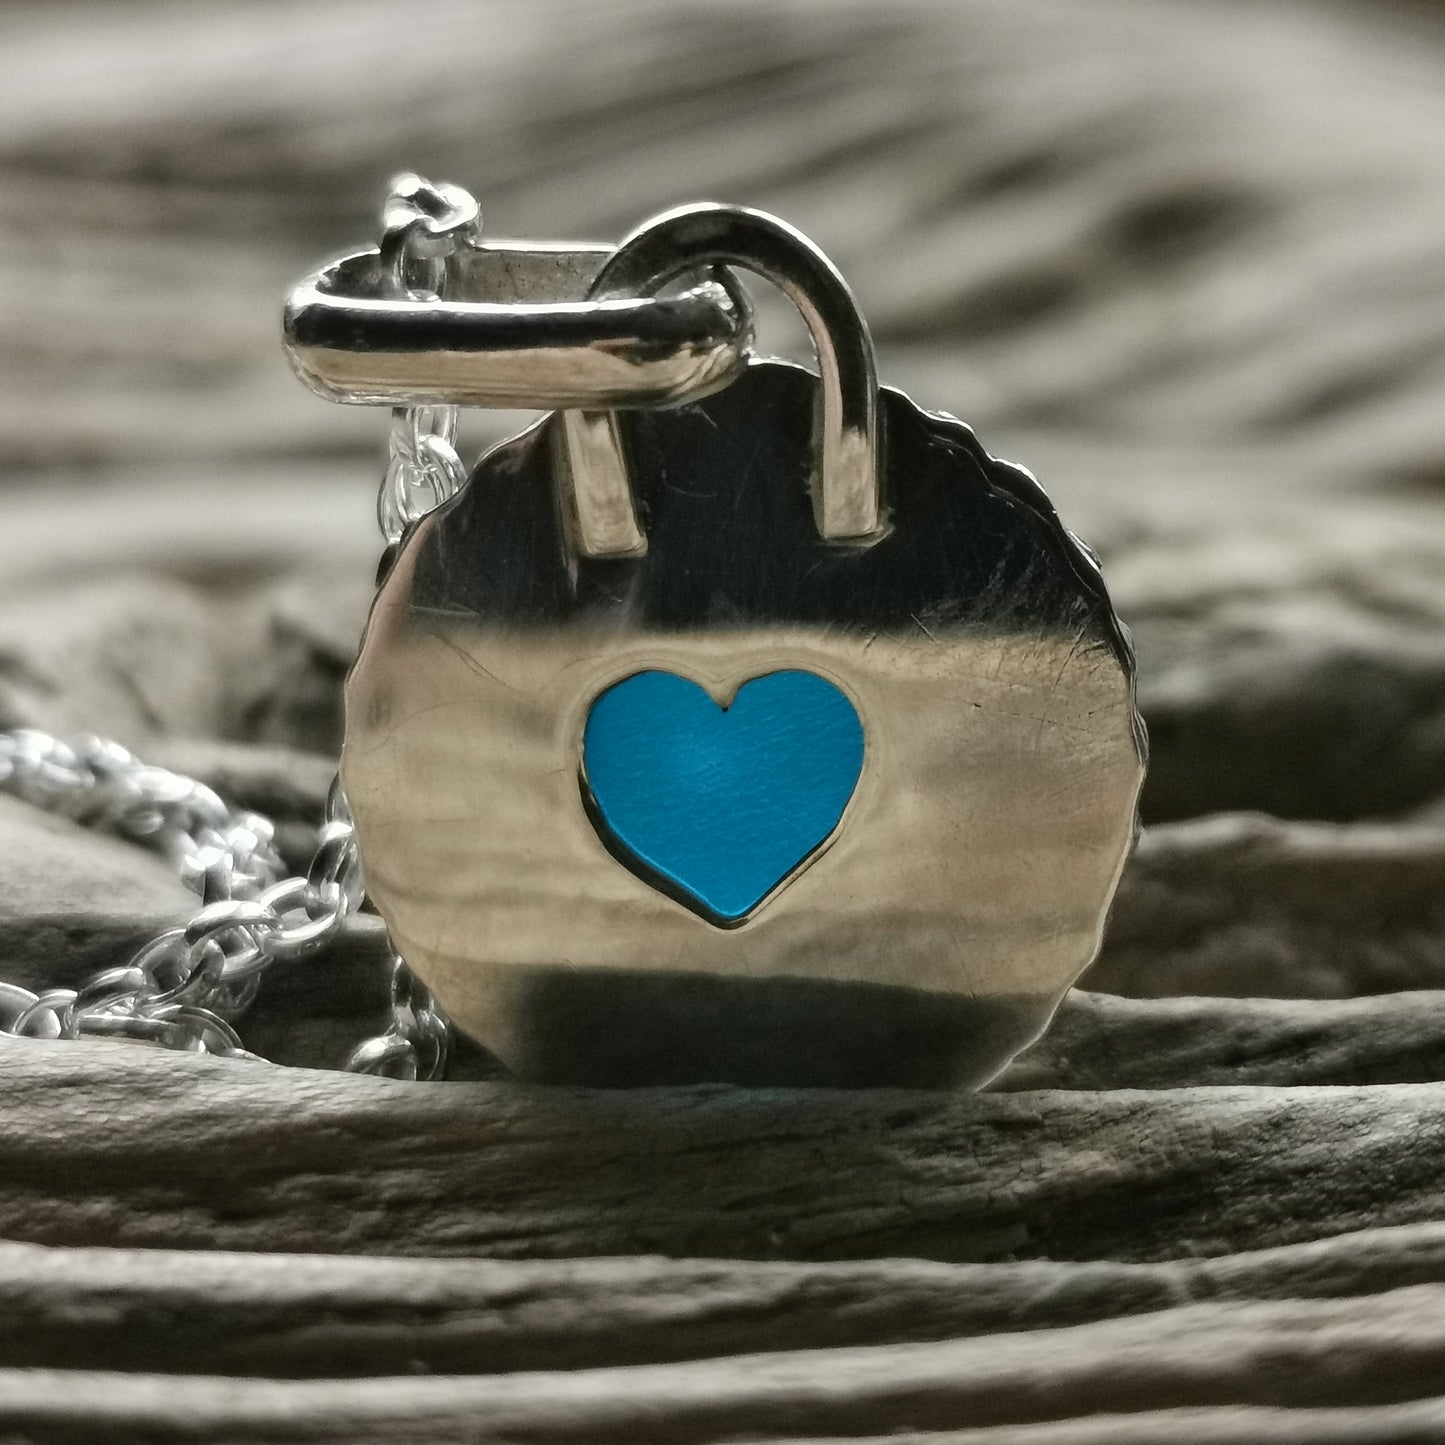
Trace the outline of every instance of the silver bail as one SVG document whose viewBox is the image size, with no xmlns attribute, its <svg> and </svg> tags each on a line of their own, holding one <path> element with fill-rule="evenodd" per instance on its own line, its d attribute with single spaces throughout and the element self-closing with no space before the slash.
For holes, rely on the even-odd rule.
<svg viewBox="0 0 1445 1445">
<path fill-rule="evenodd" d="M 613 300 L 650 294 L 680 275 L 706 265 L 733 265 L 753 271 L 778 285 L 800 311 L 813 339 L 821 382 L 821 406 L 814 425 L 814 503 L 820 534 L 831 542 L 873 541 L 885 530 L 878 438 L 876 361 L 868 327 L 840 271 L 807 236 L 773 215 L 741 207 L 699 202 L 661 214 L 628 237 L 598 273 L 590 294 L 596 300 Z M 641 536 L 610 522 L 622 514 L 622 499 L 628 490 L 627 466 L 615 424 L 604 417 L 568 412 L 560 420 L 564 472 L 570 483 L 579 517 L 578 545 L 587 555 L 640 551 Z M 587 545 L 593 534 L 616 539 L 615 547 Z M 601 519 L 589 532 L 589 512 Z"/>
</svg>

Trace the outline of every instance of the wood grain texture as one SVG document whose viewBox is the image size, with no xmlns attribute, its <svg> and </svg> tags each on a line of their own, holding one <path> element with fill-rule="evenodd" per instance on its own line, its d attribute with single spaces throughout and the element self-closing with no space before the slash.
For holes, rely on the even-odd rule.
<svg viewBox="0 0 1445 1445">
<path fill-rule="evenodd" d="M 401 1370 L 430 1374 L 491 1374 L 693 1360 L 761 1352 L 892 1344 L 1073 1326 L 1203 1302 L 1347 1298 L 1445 1282 L 1445 1225 L 1427 1224 L 1377 1229 L 1268 1250 L 1150 1263 L 1033 1261 L 998 1264 L 950 1264 L 906 1258 L 816 1263 L 674 1260 L 651 1256 L 520 1261 L 303 1255 L 0 1245 L 0 1367 L 109 1368 L 150 1372 L 301 1378 L 383 1375 Z"/>
<path fill-rule="evenodd" d="M 1130 995 L 1220 995 L 1330 998 L 1436 985 L 1445 956 L 1438 944 L 1445 930 L 1445 835 L 1439 824 L 1345 825 L 1285 822 L 1258 815 L 1222 815 L 1151 829 L 1142 837 L 1117 898 L 1100 957 L 1085 979 L 1088 987 Z"/>
<path fill-rule="evenodd" d="M 1284 1410 L 1429 1401 L 1445 1368 L 1445 1287 L 1422 1285 L 1356 1300 L 1211 1303 L 1069 1330 L 1042 1330 L 961 1340 L 769 1354 L 617 1369 L 521 1372 L 501 1376 L 280 1382 L 206 1377 L 0 1371 L 0 1425 L 39 1441 L 89 1429 L 115 1441 L 191 1439 L 420 1440 L 493 1439 L 551 1445 L 594 1441 L 617 1445 L 694 1445 L 719 1439 L 793 1439 L 800 1419 L 819 1432 L 880 1436 L 902 1429 L 939 1431 L 1055 1420 L 1114 1410 L 1171 1410 L 1238 1404 Z M 1439 1426 L 1439 1403 L 1418 1406 Z"/>
<path fill-rule="evenodd" d="M 1236 1084 L 1279 1086 L 1420 1083 L 1445 1079 L 1445 991 L 1417 991 L 1339 1000 L 1173 998 L 1136 1000 L 1075 990 L 1066 998 L 1044 1038 L 1014 1062 L 990 1088 L 1008 1091 L 1043 1089 L 1167 1089 Z"/>
<path fill-rule="evenodd" d="M 46 1445 L 88 1438 L 95 1429 L 123 1445 L 176 1441 L 274 1442 L 349 1441 L 363 1445 L 416 1441 L 472 1445 L 478 1438 L 476 1416 L 492 1414 L 446 1395 L 433 1407 L 415 1402 L 416 1382 L 377 1382 L 400 1399 L 407 1412 L 401 1417 L 384 1403 L 369 1414 L 366 1401 L 341 1405 L 339 1395 L 288 1389 L 253 1390 L 219 1381 L 201 1381 L 205 1407 L 197 1409 L 188 1391 L 172 1402 L 162 1386 L 145 1393 L 140 1377 L 126 1383 L 113 1403 L 87 1408 L 72 1401 L 102 1394 L 110 1379 L 62 1374 L 24 1378 L 25 1396 L 10 1415 L 20 1423 L 8 1438 Z M 849 1445 L 1120 1445 L 1395 1445 L 1437 1445 L 1445 1412 L 1445 1401 L 1439 1399 L 1395 1405 L 1339 1408 L 1191 1407 L 1117 1415 L 1092 1414 L 1065 1420 L 953 1430 L 846 1436 Z M 565 1434 L 555 1438 L 650 1442 L 679 1440 L 731 1442 L 729 1435 L 611 1434 L 604 1423 L 595 1436 Z M 789 1431 L 789 1445 L 843 1445 L 844 1437 L 805 1441 Z M 25 1408 L 43 1391 L 51 1391 L 52 1400 Z M 524 1425 L 507 1439 L 534 1439 Z M 636 1413 L 623 1428 L 645 1431 Z M 758 1445 L 779 1445 L 784 1437 L 772 1433 Z"/>
<path fill-rule="evenodd" d="M 975 1095 L 690 1089 L 595 1092 L 465 1083 L 423 1088 L 320 1071 L 287 1072 L 182 1056 L 155 1057 L 113 1046 L 15 1041 L 7 1045 L 7 1107 L 0 1125 L 0 1236 L 40 1243 L 511 1257 L 646 1253 L 789 1259 L 859 1258 L 896 1254 L 955 1261 L 1030 1257 L 1143 1260 L 1215 1254 L 1436 1217 L 1445 1183 L 1445 1084 L 1327 1089 L 1224 1089 Z"/>
</svg>

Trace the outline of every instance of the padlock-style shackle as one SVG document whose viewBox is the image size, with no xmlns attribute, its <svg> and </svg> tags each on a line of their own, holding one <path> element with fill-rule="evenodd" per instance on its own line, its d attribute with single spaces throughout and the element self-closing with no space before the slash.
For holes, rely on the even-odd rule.
<svg viewBox="0 0 1445 1445">
<path fill-rule="evenodd" d="M 837 268 L 811 240 L 776 216 L 746 208 L 703 202 L 663 213 L 629 236 L 600 270 L 588 295 L 594 300 L 619 300 L 652 294 L 681 275 L 715 264 L 754 271 L 777 285 L 798 308 L 811 334 L 819 366 L 821 402 L 814 419 L 814 506 L 820 532 L 828 541 L 867 541 L 884 528 L 878 435 L 878 387 L 873 342 L 855 299 Z M 592 556 L 636 552 L 646 547 L 633 510 L 626 465 L 615 420 L 607 413 L 563 412 L 560 427 L 564 479 L 570 488 L 578 549 Z"/>
</svg>

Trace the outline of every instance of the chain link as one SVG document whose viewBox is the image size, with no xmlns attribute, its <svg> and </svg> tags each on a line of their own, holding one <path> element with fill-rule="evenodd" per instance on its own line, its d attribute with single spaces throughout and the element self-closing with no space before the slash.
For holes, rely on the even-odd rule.
<svg viewBox="0 0 1445 1445">
<path fill-rule="evenodd" d="M 476 200 L 461 187 L 447 184 L 436 185 L 410 172 L 395 177 L 383 210 L 382 260 L 397 294 L 439 298 L 445 289 L 447 259 L 458 247 L 480 236 L 481 216 Z M 455 493 L 466 480 L 466 469 L 455 447 L 458 415 L 456 406 L 395 407 L 391 427 L 388 463 L 378 498 L 378 523 L 387 544 L 396 544 L 410 525 Z"/>
<path fill-rule="evenodd" d="M 0 982 L 0 1034 L 46 1039 L 117 1038 L 225 1056 L 252 1058 L 232 1025 L 252 1003 L 268 969 L 312 957 L 336 937 L 363 902 L 364 887 L 354 827 L 338 783 L 333 783 L 317 847 L 306 876 L 285 877 L 270 820 L 251 811 L 233 811 L 204 783 L 142 762 L 114 742 L 88 737 L 72 745 L 37 729 L 0 733 L 0 790 L 75 821 L 144 844 L 168 857 L 186 885 L 201 896 L 202 906 L 187 924 L 166 930 L 142 946 L 126 963 L 97 972 L 77 989 L 54 988 L 38 993 Z M 358 1046 L 346 1063 L 347 1069 L 410 1079 L 442 1077 L 449 1053 L 450 1027 L 428 990 L 393 956 L 391 1022 L 385 1033 Z"/>
<path fill-rule="evenodd" d="M 388 461 L 378 498 L 378 524 L 387 544 L 396 544 L 411 524 L 454 494 L 466 480 L 466 469 L 456 449 L 457 409 L 451 406 L 393 408 Z"/>
</svg>

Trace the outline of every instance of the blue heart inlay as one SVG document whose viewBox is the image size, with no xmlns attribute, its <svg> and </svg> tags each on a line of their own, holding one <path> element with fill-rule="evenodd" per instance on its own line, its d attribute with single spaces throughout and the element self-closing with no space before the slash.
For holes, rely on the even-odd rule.
<svg viewBox="0 0 1445 1445">
<path fill-rule="evenodd" d="M 777 671 L 749 680 L 723 708 L 697 683 L 671 673 L 649 669 L 608 687 L 594 702 L 583 733 L 583 767 L 596 827 L 616 856 L 646 880 L 686 902 L 714 922 L 739 923 L 832 835 L 856 786 L 864 758 L 863 728 L 853 705 L 838 687 L 820 676 L 800 670 Z"/>
</svg>

